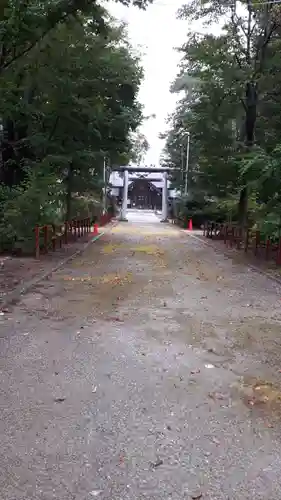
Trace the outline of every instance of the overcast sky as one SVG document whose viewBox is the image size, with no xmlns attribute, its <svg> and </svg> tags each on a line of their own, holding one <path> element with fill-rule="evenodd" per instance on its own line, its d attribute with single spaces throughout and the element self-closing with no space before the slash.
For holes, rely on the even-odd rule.
<svg viewBox="0 0 281 500">
<path fill-rule="evenodd" d="M 142 60 L 145 73 L 145 78 L 140 91 L 139 99 L 145 106 L 144 111 L 145 115 L 155 114 L 157 118 L 146 121 L 141 129 L 151 145 L 145 160 L 146 164 L 153 164 L 158 165 L 161 152 L 163 148 L 163 142 L 159 138 L 159 133 L 164 132 L 167 128 L 165 121 L 169 113 L 174 109 L 177 96 L 169 93 L 170 85 L 176 76 L 180 55 L 173 49 L 179 46 L 185 41 L 188 30 L 187 22 L 176 19 L 177 9 L 183 4 L 185 0 L 156 0 L 145 12 L 133 7 L 127 8 L 121 5 L 110 2 L 109 7 L 110 12 L 117 18 L 127 22 L 129 35 L 132 45 L 140 50 L 142 54 Z"/>
</svg>

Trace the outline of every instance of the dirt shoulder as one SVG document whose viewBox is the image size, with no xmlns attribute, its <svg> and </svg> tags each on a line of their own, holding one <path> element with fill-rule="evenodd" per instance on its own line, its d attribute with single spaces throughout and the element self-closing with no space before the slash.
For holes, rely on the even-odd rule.
<svg viewBox="0 0 281 500">
<path fill-rule="evenodd" d="M 20 294 L 21 289 L 28 283 L 51 271 L 54 268 L 61 262 L 83 249 L 86 243 L 90 241 L 93 236 L 89 234 L 82 237 L 77 241 L 67 245 L 65 245 L 60 249 L 41 256 L 38 260 L 31 257 L 24 257 L 0 256 L 0 305 L 6 302 L 12 292 L 18 292 Z"/>
<path fill-rule="evenodd" d="M 204 237 L 201 231 L 194 231 L 196 232 L 189 234 L 201 240 L 205 244 L 211 246 L 215 250 L 219 252 L 224 254 L 233 260 L 233 262 L 243 264 L 246 266 L 251 266 L 257 270 L 266 274 L 273 279 L 281 283 L 281 268 L 277 266 L 274 261 L 268 261 L 264 259 L 254 255 L 252 251 L 246 253 L 242 250 L 238 250 L 237 248 L 230 248 L 225 245 L 223 241 Z"/>
</svg>

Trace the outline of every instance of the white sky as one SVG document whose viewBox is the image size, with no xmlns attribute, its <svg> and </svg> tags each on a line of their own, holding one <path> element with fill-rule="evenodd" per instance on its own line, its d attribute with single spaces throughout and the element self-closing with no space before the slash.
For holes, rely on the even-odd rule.
<svg viewBox="0 0 281 500">
<path fill-rule="evenodd" d="M 133 7 L 127 8 L 117 3 L 109 2 L 109 11 L 117 18 L 124 21 L 128 24 L 128 31 L 131 43 L 143 53 L 142 62 L 145 73 L 145 78 L 140 91 L 139 98 L 144 105 L 144 115 L 156 114 L 156 118 L 145 121 L 141 130 L 146 136 L 150 145 L 145 161 L 147 165 L 153 164 L 158 165 L 160 157 L 164 144 L 159 138 L 159 133 L 164 132 L 167 127 L 165 121 L 169 113 L 173 111 L 178 95 L 169 93 L 170 86 L 178 71 L 177 66 L 180 60 L 180 54 L 173 49 L 180 46 L 185 41 L 188 30 L 188 21 L 181 21 L 176 19 L 176 10 L 184 4 L 185 0 L 155 0 L 153 4 L 143 11 Z"/>
</svg>

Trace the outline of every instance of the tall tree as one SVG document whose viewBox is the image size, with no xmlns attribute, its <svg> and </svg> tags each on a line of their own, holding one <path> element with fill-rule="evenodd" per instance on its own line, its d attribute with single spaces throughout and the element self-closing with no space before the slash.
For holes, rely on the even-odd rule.
<svg viewBox="0 0 281 500">
<path fill-rule="evenodd" d="M 197 181 L 209 186 L 209 191 L 216 195 L 239 191 L 239 215 L 242 225 L 246 224 L 249 198 L 252 188 L 257 186 L 257 181 L 260 174 L 260 166 L 254 175 L 252 159 L 258 157 L 257 150 L 264 146 L 265 129 L 262 127 L 264 120 L 262 112 L 272 100 L 269 95 L 272 90 L 272 65 L 280 30 L 280 6 L 272 2 L 232 1 L 202 0 L 201 7 L 195 1 L 181 9 L 180 16 L 190 21 L 200 19 L 210 23 L 211 19 L 221 23 L 221 29 L 218 35 L 190 33 L 187 43 L 182 48 L 183 56 L 179 76 L 176 80 L 174 90 L 185 89 L 185 94 L 182 105 L 188 119 L 184 126 L 191 131 L 193 144 L 197 144 L 197 163 L 200 167 Z M 176 129 L 172 123 L 170 134 Z"/>
<path fill-rule="evenodd" d="M 93 192 L 100 193 L 103 186 L 103 164 L 105 159 L 112 165 L 124 164 L 130 160 L 132 146 L 131 135 L 138 127 L 142 119 L 142 109 L 137 96 L 142 77 L 142 71 L 139 58 L 129 44 L 125 27 L 117 23 L 105 10 L 100 8 L 103 30 L 97 27 L 89 13 L 83 14 L 80 9 L 63 21 L 58 22 L 32 47 L 6 67 L 0 76 L 0 114 L 3 124 L 2 145 L 2 162 L 0 166 L 0 214 L 3 218 L 3 229 L 8 223 L 12 229 L 12 238 L 27 225 L 31 228 L 45 216 L 52 204 L 54 212 L 65 209 L 66 217 L 70 217 L 73 196 Z M 18 226 L 20 208 L 15 209 L 16 201 L 19 208 L 23 199 L 24 210 L 28 212 L 28 198 L 32 205 L 23 225 Z M 40 16 L 45 12 L 46 4 L 27 2 L 25 16 L 32 5 L 38 7 Z M 48 2 L 55 5 L 59 2 Z M 36 8 L 32 15 L 37 13 Z"/>
</svg>

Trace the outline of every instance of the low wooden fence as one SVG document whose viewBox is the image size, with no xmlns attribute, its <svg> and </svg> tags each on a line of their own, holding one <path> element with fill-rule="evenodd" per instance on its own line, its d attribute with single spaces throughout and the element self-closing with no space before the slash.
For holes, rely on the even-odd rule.
<svg viewBox="0 0 281 500">
<path fill-rule="evenodd" d="M 54 251 L 58 248 L 62 248 L 62 245 L 70 243 L 87 234 L 91 231 L 91 225 L 90 218 L 84 218 L 86 219 L 68 221 L 63 224 L 58 226 L 54 225 L 45 225 L 41 226 L 37 225 L 35 228 L 35 254 L 36 258 L 40 258 L 40 254 L 45 254 L 50 251 Z"/>
<path fill-rule="evenodd" d="M 281 265 L 281 236 L 277 242 L 276 240 L 266 236 L 262 236 L 260 231 L 248 229 L 244 232 L 239 225 L 211 222 L 205 223 L 203 233 L 205 237 L 217 240 L 223 240 L 227 247 L 241 249 L 246 253 L 251 252 L 257 257 L 263 258 L 268 261 L 273 260 L 275 261 L 277 265 Z"/>
<path fill-rule="evenodd" d="M 35 255 L 38 260 L 41 254 L 45 254 L 50 251 L 54 251 L 58 248 L 62 248 L 63 244 L 67 244 L 75 241 L 79 238 L 91 232 L 91 220 L 89 217 L 82 219 L 74 219 L 70 221 L 64 222 L 64 224 L 57 226 L 48 224 L 41 226 L 37 225 L 34 230 L 35 236 Z M 107 213 L 99 217 L 98 224 L 99 226 L 103 226 L 110 222 L 113 216 L 112 214 Z"/>
</svg>

